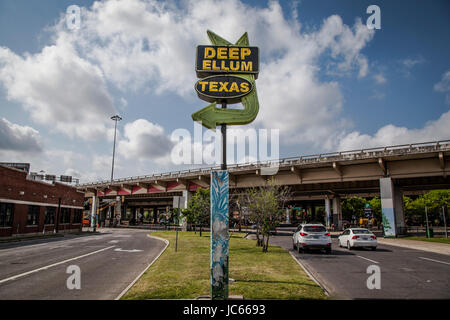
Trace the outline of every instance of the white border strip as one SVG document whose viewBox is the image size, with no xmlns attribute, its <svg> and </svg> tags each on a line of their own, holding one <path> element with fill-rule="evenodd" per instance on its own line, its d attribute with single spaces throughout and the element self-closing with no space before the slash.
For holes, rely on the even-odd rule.
<svg viewBox="0 0 450 320">
<path fill-rule="evenodd" d="M 111 246 L 92 252 L 76 257 L 72 258 L 59 262 L 49 265 L 36 269 L 14 276 L 4 279 L 0 280 L 0 284 L 23 277 L 30 274 L 34 273 L 51 268 L 52 267 L 62 264 L 85 257 L 104 251 L 112 248 L 116 246 Z"/>
<path fill-rule="evenodd" d="M 54 207 L 58 207 L 58 204 L 37 202 L 25 201 L 20 200 L 6 199 L 0 198 L 0 202 L 7 203 L 19 204 L 32 205 L 45 206 Z M 68 208 L 79 209 L 83 209 L 83 207 L 81 206 L 79 206 L 63 205 L 61 203 L 61 207 Z"/>
<path fill-rule="evenodd" d="M 120 300 L 139 279 L 153 264 L 164 252 L 169 245 L 169 241 L 165 239 L 158 237 L 152 236 L 148 234 L 147 237 L 163 241 L 166 244 L 164 248 L 151 262 L 134 280 L 134 281 L 127 286 L 114 300 Z"/>
<path fill-rule="evenodd" d="M 307 269 L 292 253 L 290 250 L 289 253 L 293 259 L 297 262 L 308 276 L 323 290 L 325 294 L 329 297 L 330 295 L 327 289 L 320 283 L 319 282 Z"/>
</svg>

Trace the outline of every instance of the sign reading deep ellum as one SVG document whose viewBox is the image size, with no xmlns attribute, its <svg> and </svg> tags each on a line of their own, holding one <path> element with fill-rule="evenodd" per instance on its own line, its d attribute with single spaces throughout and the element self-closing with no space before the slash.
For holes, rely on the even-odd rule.
<svg viewBox="0 0 450 320">
<path fill-rule="evenodd" d="M 209 46 L 201 45 L 197 47 L 196 68 L 197 75 L 200 79 L 213 73 L 254 74 L 256 80 L 259 70 L 259 47 L 225 46 Z"/>
</svg>

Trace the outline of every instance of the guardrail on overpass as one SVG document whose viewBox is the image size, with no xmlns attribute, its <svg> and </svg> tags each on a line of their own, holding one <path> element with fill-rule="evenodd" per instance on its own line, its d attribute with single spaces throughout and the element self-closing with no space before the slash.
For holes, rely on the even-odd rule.
<svg viewBox="0 0 450 320">
<path fill-rule="evenodd" d="M 353 161 L 387 157 L 450 151 L 450 140 L 398 145 L 347 151 L 326 153 L 284 158 L 277 160 L 229 165 L 228 169 L 231 173 L 242 171 L 257 170 L 261 168 L 274 166 L 283 167 L 309 165 L 338 162 Z M 157 174 L 130 177 L 111 180 L 105 180 L 75 185 L 79 188 L 93 187 L 103 185 L 111 185 L 125 183 L 134 183 L 143 182 L 151 180 L 160 180 L 190 177 L 198 175 L 209 175 L 212 170 L 220 170 L 220 166 L 209 167 L 194 169 L 175 171 Z"/>
</svg>

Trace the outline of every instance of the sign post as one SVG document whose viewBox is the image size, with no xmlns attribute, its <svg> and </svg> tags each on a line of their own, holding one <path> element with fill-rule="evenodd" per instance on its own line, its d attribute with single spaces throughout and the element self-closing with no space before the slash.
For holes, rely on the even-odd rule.
<svg viewBox="0 0 450 320">
<path fill-rule="evenodd" d="M 250 47 L 247 33 L 243 34 L 237 42 L 233 44 L 208 30 L 207 33 L 212 45 L 202 45 L 197 47 L 196 66 L 197 77 L 201 79 L 196 83 L 195 88 L 199 98 L 210 103 L 208 106 L 192 114 L 192 119 L 200 123 L 208 129 L 215 130 L 217 125 L 221 125 L 222 145 L 222 159 L 221 170 L 211 171 L 211 205 L 210 221 L 211 229 L 211 247 L 210 264 L 211 300 L 228 299 L 229 241 L 229 174 L 227 170 L 226 151 L 226 133 L 227 125 L 241 125 L 251 123 L 257 116 L 259 109 L 255 80 L 259 71 L 259 49 L 255 47 Z M 227 104 L 239 103 L 243 103 L 244 109 L 227 109 Z M 216 104 L 221 104 L 221 108 L 217 108 Z"/>
</svg>

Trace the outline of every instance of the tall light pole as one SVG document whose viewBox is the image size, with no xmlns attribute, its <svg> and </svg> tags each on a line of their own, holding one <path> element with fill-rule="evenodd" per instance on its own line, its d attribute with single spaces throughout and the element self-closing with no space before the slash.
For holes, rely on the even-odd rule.
<svg viewBox="0 0 450 320">
<path fill-rule="evenodd" d="M 111 181 L 113 181 L 114 173 L 114 166 L 115 150 L 116 138 L 117 122 L 123 119 L 118 115 L 114 115 L 116 116 L 110 117 L 112 118 L 110 119 L 115 121 L 114 141 L 113 149 L 112 166 L 111 177 Z"/>
<path fill-rule="evenodd" d="M 113 181 L 114 177 L 114 168 L 115 150 L 116 139 L 117 123 L 119 121 L 123 119 L 118 115 L 115 115 L 110 119 L 115 121 L 114 141 L 113 148 L 112 166 L 111 177 L 111 182 Z M 113 215 L 114 215 L 111 211 L 111 206 L 108 207 L 109 215 L 109 226 L 111 227 L 113 224 Z"/>
</svg>

